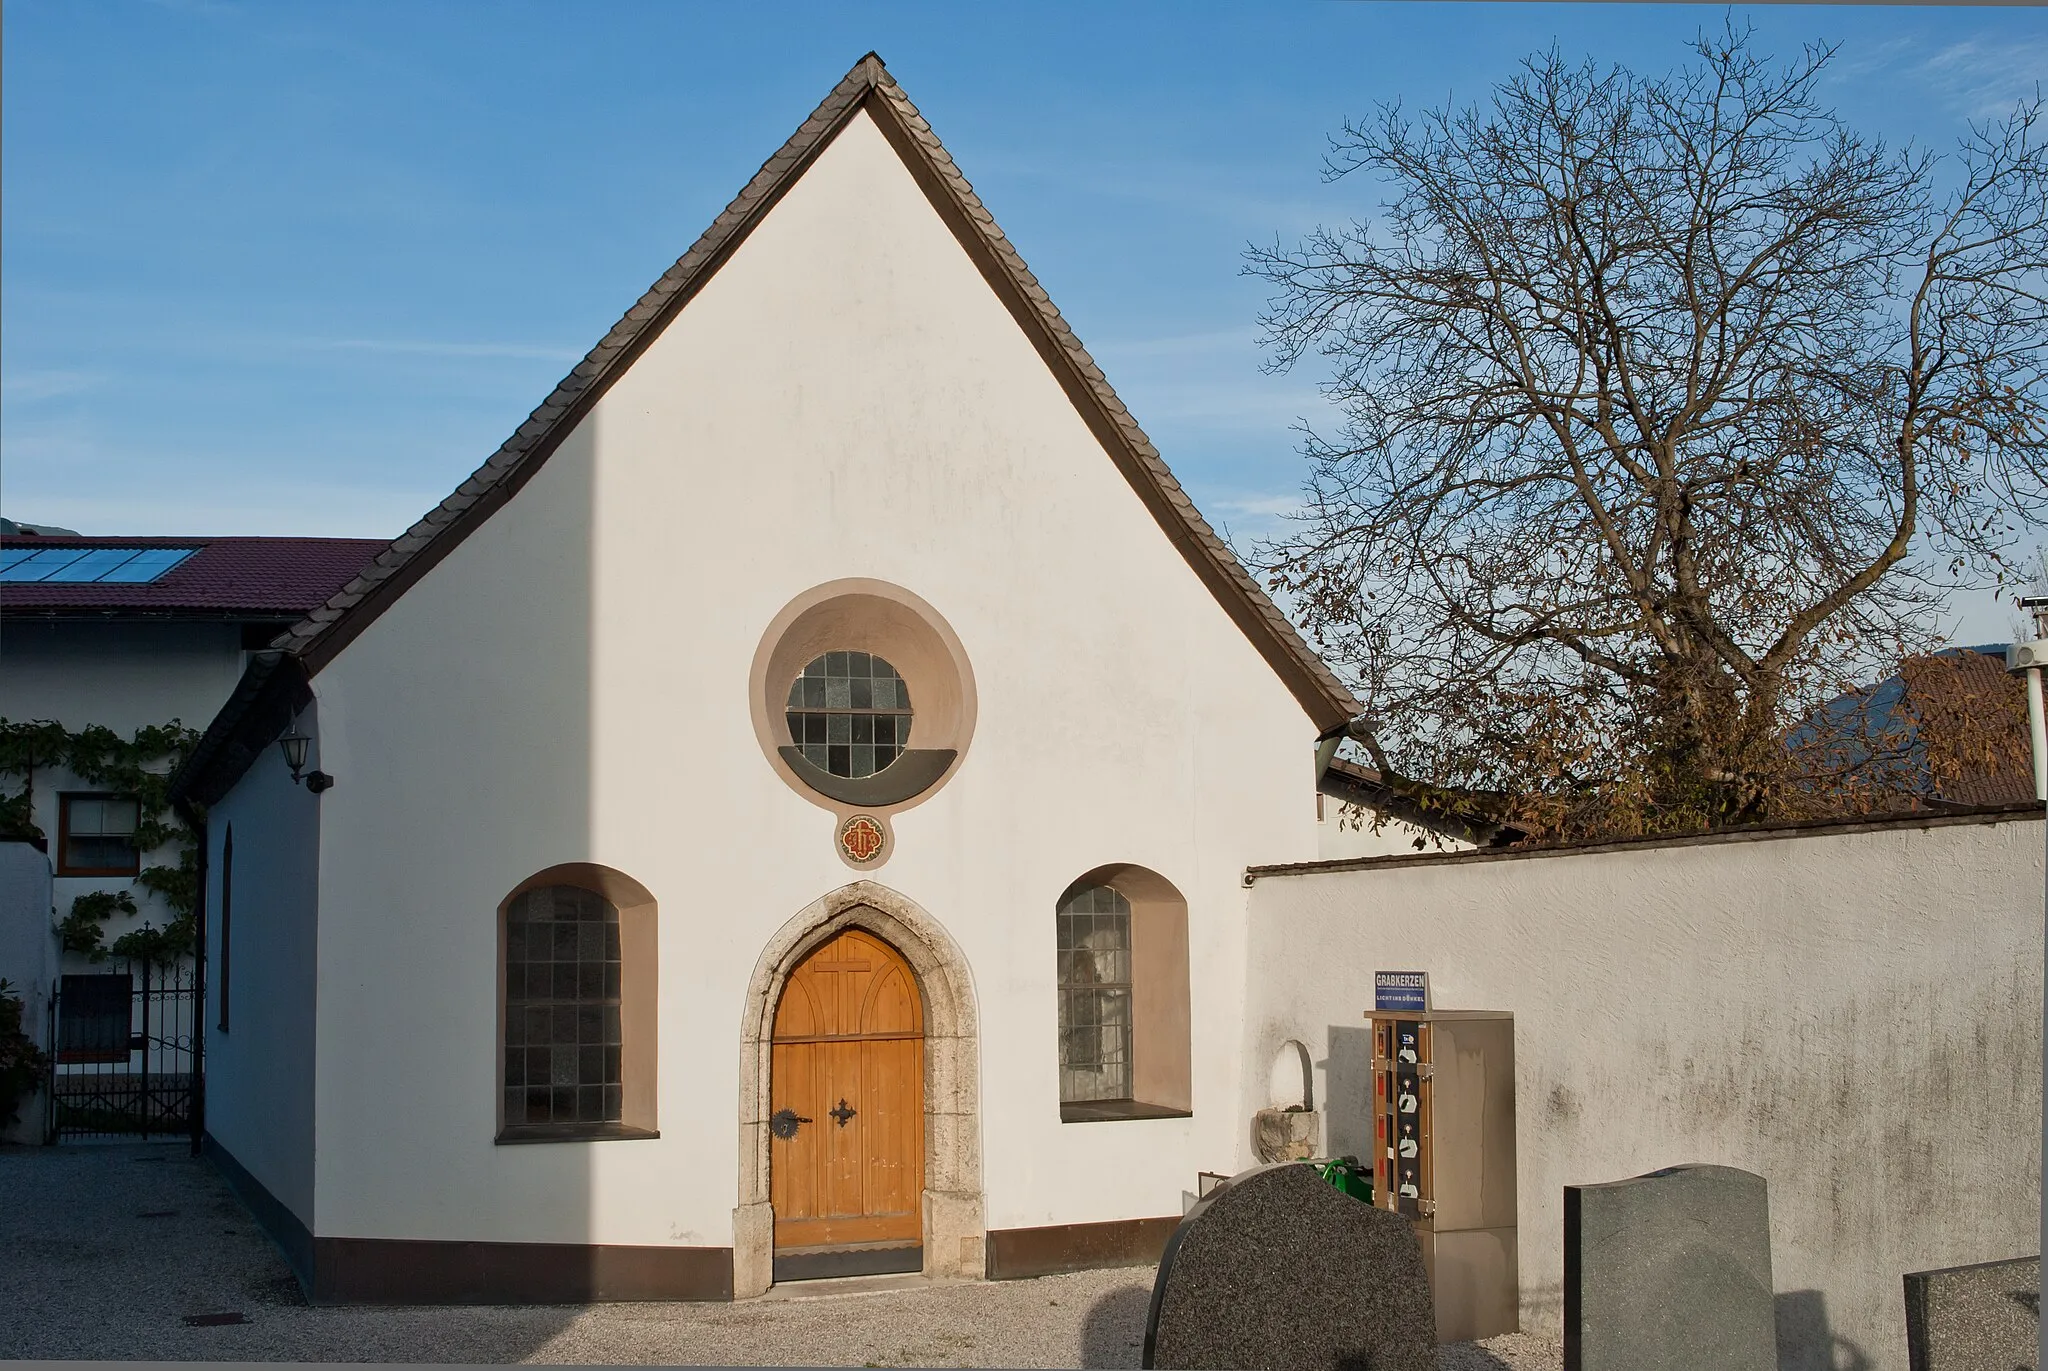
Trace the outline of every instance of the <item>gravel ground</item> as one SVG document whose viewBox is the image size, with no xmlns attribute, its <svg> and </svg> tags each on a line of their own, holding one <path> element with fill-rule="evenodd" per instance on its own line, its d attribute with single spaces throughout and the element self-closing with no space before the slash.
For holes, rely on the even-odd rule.
<svg viewBox="0 0 2048 1371">
<path fill-rule="evenodd" d="M 0 1359 L 630 1363 L 709 1365 L 1024 1367 L 1137 1367 L 1152 1273 L 1145 1269 L 1101 1271 L 1015 1282 L 929 1283 L 910 1277 L 786 1286 L 767 1299 L 749 1302 L 500 1307 L 316 1308 L 306 1306 L 281 1256 L 213 1171 L 176 1146 L 0 1147 Z M 1560 1349 L 1523 1334 L 1441 1349 L 1442 1371 L 1560 1371 Z M 241 1324 L 191 1326 L 191 1316 L 242 1315 Z"/>
</svg>

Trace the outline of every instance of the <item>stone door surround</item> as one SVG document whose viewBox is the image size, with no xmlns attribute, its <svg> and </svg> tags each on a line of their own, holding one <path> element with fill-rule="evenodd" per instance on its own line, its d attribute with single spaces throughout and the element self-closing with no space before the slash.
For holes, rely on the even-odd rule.
<svg viewBox="0 0 2048 1371">
<path fill-rule="evenodd" d="M 733 1292 L 735 1299 L 763 1294 L 772 1284 L 774 1214 L 770 1198 L 770 1042 L 775 1008 L 789 975 L 804 956 L 845 929 L 859 927 L 883 939 L 901 952 L 915 973 L 925 1009 L 925 1181 L 922 1199 L 925 1275 L 980 1280 L 986 1271 L 978 1083 L 978 1013 L 965 956 L 940 924 L 909 899 L 877 883 L 857 880 L 822 897 L 786 923 L 765 946 L 747 990 L 741 1033 L 739 1187 L 734 1219 Z"/>
</svg>

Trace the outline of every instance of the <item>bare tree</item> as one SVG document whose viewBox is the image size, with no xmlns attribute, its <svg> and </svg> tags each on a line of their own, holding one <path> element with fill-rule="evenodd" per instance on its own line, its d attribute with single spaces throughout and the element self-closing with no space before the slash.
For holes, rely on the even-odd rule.
<svg viewBox="0 0 2048 1371">
<path fill-rule="evenodd" d="M 1556 832 L 1712 825 L 1797 811 L 1811 795 L 1785 745 L 1787 729 L 1854 678 L 1868 679 L 1930 643 L 1943 583 L 1996 579 L 2017 538 L 2041 520 L 2048 451 L 2048 164 L 2038 96 L 2001 122 L 1972 126 L 1951 159 L 1857 135 L 1817 98 L 1828 47 L 1779 67 L 1735 28 L 1695 43 L 1699 61 L 1663 78 L 1534 56 L 1483 105 L 1408 115 L 1393 105 L 1335 137 L 1327 176 L 1370 175 L 1391 190 L 1380 223 L 1320 229 L 1297 246 L 1252 251 L 1247 269 L 1278 288 L 1263 319 L 1277 369 L 1320 353 L 1342 424 L 1306 439 L 1314 470 L 1301 527 L 1257 552 L 1261 566 L 1384 721 L 1369 747 L 1381 771 L 1525 798 L 1518 815 Z"/>
</svg>

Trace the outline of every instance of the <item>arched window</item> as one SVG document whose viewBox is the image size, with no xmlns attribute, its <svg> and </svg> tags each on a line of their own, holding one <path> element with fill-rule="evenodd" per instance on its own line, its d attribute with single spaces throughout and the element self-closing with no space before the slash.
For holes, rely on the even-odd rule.
<svg viewBox="0 0 2048 1371">
<path fill-rule="evenodd" d="M 1069 893 L 1058 908 L 1061 1099 L 1063 1104 L 1132 1099 L 1131 942 L 1131 908 L 1126 898 L 1110 886 L 1086 886 Z"/>
<path fill-rule="evenodd" d="M 606 869 L 579 865 L 552 869 L 523 885 L 502 907 L 502 970 L 501 1142 L 653 1136 L 653 905 L 643 888 Z"/>
<path fill-rule="evenodd" d="M 1186 902 L 1168 880 L 1142 866 L 1118 865 L 1090 871 L 1064 893 L 1057 904 L 1059 1070 L 1062 1119 L 1069 1122 L 1186 1116 L 1191 1110 L 1190 1015 Z"/>
</svg>

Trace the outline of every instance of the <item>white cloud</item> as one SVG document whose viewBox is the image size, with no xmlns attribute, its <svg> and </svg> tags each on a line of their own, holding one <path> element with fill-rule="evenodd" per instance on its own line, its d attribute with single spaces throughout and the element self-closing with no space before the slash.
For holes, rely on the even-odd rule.
<svg viewBox="0 0 2048 1371">
<path fill-rule="evenodd" d="M 2048 41 L 2012 43 L 1970 39 L 1945 46 L 1918 62 L 1918 75 L 1951 105 L 1975 119 L 2005 116 L 2018 101 L 2034 97 L 2048 71 Z"/>
<path fill-rule="evenodd" d="M 1950 111 L 1971 119 L 1995 118 L 2009 114 L 2017 102 L 2034 97 L 2048 72 L 2048 40 L 2018 41 L 1972 37 L 1937 45 L 1917 38 L 1894 38 L 1843 58 L 1835 68 L 1835 81 L 1880 84 L 1902 81 L 1919 85 Z"/>
<path fill-rule="evenodd" d="M 1332 414 L 1330 403 L 1314 388 L 1280 378 L 1231 379 L 1198 377 L 1172 380 L 1112 377 L 1120 393 L 1142 424 L 1158 428 L 1199 426 L 1208 429 L 1260 434 L 1272 442 L 1291 448 L 1295 443 L 1292 431 L 1298 420 L 1326 423 Z"/>
<path fill-rule="evenodd" d="M 585 354 L 570 349 L 511 343 L 386 339 L 333 339 L 329 340 L 299 340 L 298 345 L 310 348 L 449 357 L 495 357 L 576 362 Z"/>
<path fill-rule="evenodd" d="M 27 403 L 79 393 L 97 387 L 105 378 L 97 373 L 86 371 L 51 369 L 12 372 L 0 380 L 0 397 L 9 402 Z"/>
<path fill-rule="evenodd" d="M 1254 361 L 1259 357 L 1258 334 L 1250 328 L 1208 331 L 1146 339 L 1111 340 L 1093 345 L 1088 350 L 1099 362 L 1116 358 L 1219 356 L 1242 357 Z"/>
<path fill-rule="evenodd" d="M 1279 520 L 1292 517 L 1302 512 L 1307 507 L 1299 494 L 1285 494 L 1271 493 L 1243 495 L 1220 499 L 1215 507 L 1220 511 L 1248 517 Z"/>
<path fill-rule="evenodd" d="M 396 537 L 446 494 L 292 483 L 267 486 L 223 483 L 210 491 L 125 490 L 118 488 L 8 495 L 7 512 L 11 518 L 70 527 L 87 534 L 134 536 L 293 536 Z"/>
<path fill-rule="evenodd" d="M 1253 545 L 1263 540 L 1280 537 L 1292 531 L 1292 517 L 1305 508 L 1298 492 L 1216 489 L 1191 490 L 1198 506 L 1242 560 L 1248 561 Z"/>
</svg>

